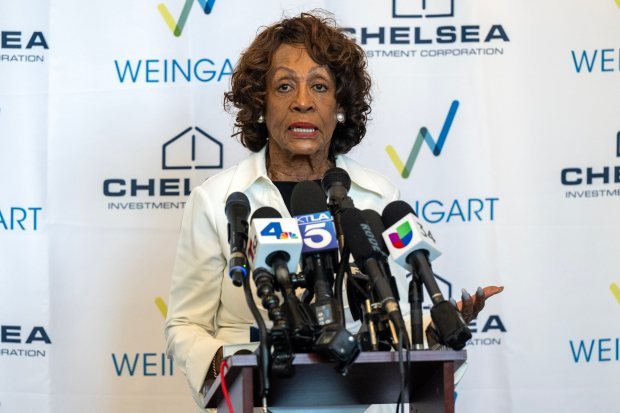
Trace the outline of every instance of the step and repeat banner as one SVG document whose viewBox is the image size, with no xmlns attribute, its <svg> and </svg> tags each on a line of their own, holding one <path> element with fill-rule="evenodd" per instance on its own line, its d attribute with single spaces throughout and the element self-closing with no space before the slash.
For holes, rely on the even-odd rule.
<svg viewBox="0 0 620 413">
<path fill-rule="evenodd" d="M 183 375 L 165 354 L 163 326 L 180 221 L 190 189 L 249 154 L 232 136 L 234 119 L 223 108 L 223 93 L 228 89 L 234 64 L 262 25 L 315 8 L 327 9 L 366 51 L 373 83 L 373 112 L 367 136 L 350 156 L 389 177 L 433 232 L 444 254 L 433 263 L 444 294 L 460 299 L 462 288 L 502 284 L 506 291 L 491 300 L 472 326 L 473 338 L 468 344 L 469 369 L 457 389 L 456 409 L 460 412 L 620 411 L 620 259 L 620 2 L 616 0 L 585 1 L 483 0 L 327 0 L 321 1 L 163 0 L 84 2 L 72 0 L 29 2 L 0 0 L 0 412 L 190 412 L 195 408 Z"/>
</svg>

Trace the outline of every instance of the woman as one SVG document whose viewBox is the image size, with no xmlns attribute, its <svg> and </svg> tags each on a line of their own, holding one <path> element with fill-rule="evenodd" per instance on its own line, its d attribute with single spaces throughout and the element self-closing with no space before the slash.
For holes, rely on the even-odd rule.
<svg viewBox="0 0 620 413">
<path fill-rule="evenodd" d="M 226 108 L 237 108 L 236 123 L 241 143 L 254 153 L 238 165 L 211 178 L 193 190 L 186 205 L 173 275 L 166 331 L 168 352 L 186 375 L 196 401 L 201 404 L 204 381 L 217 373 L 222 346 L 231 343 L 245 343 L 250 341 L 250 327 L 255 323 L 245 301 L 242 289 L 235 287 L 225 274 L 229 251 L 224 205 L 228 195 L 236 191 L 244 192 L 250 200 L 252 211 L 264 206 L 274 207 L 287 217 L 292 188 L 297 181 L 320 179 L 328 169 L 337 166 L 347 170 L 353 182 L 349 194 L 359 208 L 380 211 L 390 202 L 398 198 L 398 191 L 385 177 L 367 169 L 343 155 L 362 140 L 366 131 L 366 123 L 370 109 L 370 79 L 366 71 L 366 62 L 363 50 L 339 30 L 330 19 L 304 13 L 297 17 L 285 19 L 263 30 L 243 54 L 232 76 L 232 90 L 225 95 Z M 477 294 L 466 303 L 474 315 L 484 303 L 484 295 Z"/>
</svg>

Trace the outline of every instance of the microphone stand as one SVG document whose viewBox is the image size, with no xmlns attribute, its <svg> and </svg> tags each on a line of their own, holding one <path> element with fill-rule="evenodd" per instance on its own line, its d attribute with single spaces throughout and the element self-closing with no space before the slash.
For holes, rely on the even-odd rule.
<svg viewBox="0 0 620 413">
<path fill-rule="evenodd" d="M 338 271 L 335 280 L 335 296 L 338 306 L 340 313 L 341 326 L 346 327 L 345 318 L 344 302 L 343 293 L 343 286 L 344 276 L 346 272 L 350 277 L 349 260 L 350 254 L 348 250 L 347 246 L 343 241 L 341 252 L 341 260 L 338 267 Z"/>
<path fill-rule="evenodd" d="M 411 260 L 411 267 L 416 269 L 420 272 L 419 276 L 424 284 L 433 304 L 431 310 L 431 318 L 438 331 L 441 343 L 455 350 L 461 350 L 472 336 L 471 332 L 461 316 L 456 309 L 444 298 L 437 285 L 430 264 L 424 254 L 410 254 Z M 424 274 L 431 274 L 426 280 Z"/>
<path fill-rule="evenodd" d="M 412 350 L 423 350 L 424 346 L 423 335 L 423 320 L 422 309 L 423 297 L 422 282 L 420 277 L 414 270 L 411 274 L 411 279 L 409 283 L 408 298 L 410 305 L 410 319 L 412 343 Z"/>
<path fill-rule="evenodd" d="M 243 285 L 246 301 L 258 325 L 260 341 L 258 354 L 257 355 L 257 363 L 259 371 L 260 389 L 264 413 L 268 411 L 267 404 L 267 398 L 270 388 L 269 376 L 270 354 L 270 346 L 267 327 L 254 301 L 251 291 L 249 277 L 243 277 Z"/>
</svg>

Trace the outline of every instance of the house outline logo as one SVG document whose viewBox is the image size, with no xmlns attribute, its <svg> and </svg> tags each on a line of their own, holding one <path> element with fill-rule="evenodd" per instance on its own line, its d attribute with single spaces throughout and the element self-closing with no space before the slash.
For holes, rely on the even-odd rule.
<svg viewBox="0 0 620 413">
<path fill-rule="evenodd" d="M 392 0 L 392 18 L 431 18 L 454 17 L 454 0 Z M 615 0 L 619 2 L 620 0 Z"/>
<path fill-rule="evenodd" d="M 166 142 L 162 146 L 162 169 L 167 170 L 211 169 L 220 169 L 223 165 L 223 144 L 205 131 L 198 127 L 189 127 Z M 188 160 L 183 164 L 177 165 L 173 165 L 168 152 L 174 147 L 187 139 L 191 139 L 191 152 Z M 204 139 L 208 140 L 210 145 L 214 145 L 217 147 L 218 159 L 218 163 L 202 163 L 199 161 L 200 155 L 197 150 L 198 139 Z"/>
</svg>

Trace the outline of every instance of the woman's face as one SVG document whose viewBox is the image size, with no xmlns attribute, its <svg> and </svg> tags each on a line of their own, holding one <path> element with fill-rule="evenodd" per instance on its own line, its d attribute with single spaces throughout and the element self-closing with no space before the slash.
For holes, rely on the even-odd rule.
<svg viewBox="0 0 620 413">
<path fill-rule="evenodd" d="M 335 96 L 336 87 L 334 77 L 328 68 L 314 62 L 303 46 L 283 44 L 274 53 L 270 70 L 267 75 L 267 91 L 264 117 L 270 140 L 270 154 L 275 153 L 288 157 L 302 155 L 310 156 L 327 161 L 330 142 L 337 123 L 336 114 L 339 108 Z"/>
</svg>

